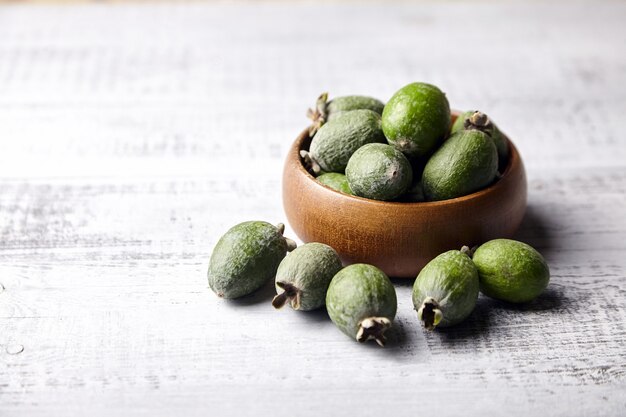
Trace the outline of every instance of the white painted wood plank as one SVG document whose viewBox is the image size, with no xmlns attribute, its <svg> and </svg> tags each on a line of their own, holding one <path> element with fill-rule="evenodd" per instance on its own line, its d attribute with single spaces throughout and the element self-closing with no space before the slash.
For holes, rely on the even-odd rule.
<svg viewBox="0 0 626 417">
<path fill-rule="evenodd" d="M 414 415 L 428 411 L 442 415 L 623 415 L 626 410 L 626 217 L 626 146 L 619 133 L 626 106 L 625 4 L 608 2 L 547 4 L 425 3 L 413 5 L 263 4 L 158 6 L 0 7 L 0 367 L 0 415 L 324 415 Z M 491 114 L 521 149 L 529 175 L 529 211 L 518 237 L 536 246 L 547 258 L 554 276 L 544 296 L 527 306 L 511 307 L 482 297 L 471 319 L 455 329 L 427 334 L 419 328 L 410 300 L 411 282 L 396 280 L 399 302 L 397 326 L 387 350 L 353 343 L 334 328 L 323 311 L 306 314 L 271 309 L 271 286 L 239 302 L 220 301 L 206 287 L 205 273 L 211 248 L 230 225 L 253 218 L 281 222 L 280 175 L 285 151 L 306 122 L 302 114 L 319 92 L 372 94 L 384 99 L 406 82 L 425 79 L 442 87 L 456 108 L 478 107 Z"/>
</svg>

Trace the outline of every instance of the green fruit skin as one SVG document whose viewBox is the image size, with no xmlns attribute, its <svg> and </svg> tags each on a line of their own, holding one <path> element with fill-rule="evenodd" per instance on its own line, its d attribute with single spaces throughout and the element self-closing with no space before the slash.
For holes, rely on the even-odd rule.
<svg viewBox="0 0 626 417">
<path fill-rule="evenodd" d="M 411 186 L 413 175 L 411 165 L 405 156 L 399 151 L 390 145 L 378 143 L 372 143 L 361 147 L 351 157 L 346 168 L 346 175 L 350 188 L 355 195 L 376 200 L 391 200 L 401 195 Z"/>
<path fill-rule="evenodd" d="M 416 311 L 420 308 L 426 298 L 431 297 L 439 303 L 439 308 L 443 315 L 442 321 L 436 327 L 445 327 L 458 324 L 469 316 L 475 307 L 479 291 L 479 278 L 477 269 L 468 255 L 457 250 L 451 250 L 441 254 L 429 262 L 420 272 L 414 284 L 412 297 Z"/>
<path fill-rule="evenodd" d="M 493 298 L 513 303 L 523 303 L 535 299 L 547 287 L 550 277 L 549 267 L 540 253 L 530 246 L 522 242 L 506 239 L 496 239 L 481 245 L 474 253 L 473 260 L 478 270 L 480 278 L 480 289 L 483 294 Z"/>
<path fill-rule="evenodd" d="M 287 253 L 287 244 L 286 240 L 275 226 L 263 221 L 249 221 L 238 224 L 227 231 L 217 243 L 212 253 L 209 264 L 208 275 L 209 286 L 217 295 L 228 299 L 237 298 L 252 293 L 267 281 L 275 276 L 278 266 Z"/>
<path fill-rule="evenodd" d="M 397 300 L 395 290 L 390 280 L 380 269 L 368 264 L 353 264 L 341 270 L 333 277 L 326 296 L 326 305 L 329 316 L 335 325 L 345 334 L 354 339 L 358 332 L 360 323 L 365 319 L 371 317 L 384 317 L 392 321 L 395 317 L 397 306 Z"/>
<path fill-rule="evenodd" d="M 496 125 L 491 121 L 492 127 L 485 132 L 490 135 L 496 147 L 498 155 L 498 166 L 500 171 L 503 171 L 508 162 L 509 152 L 509 146 L 507 138 L 503 135 Z M 461 114 L 455 121 L 451 129 L 451 134 L 452 134 L 465 129 L 464 124 L 466 119 L 476 112 L 474 109 Z"/>
<path fill-rule="evenodd" d="M 452 134 L 462 130 L 464 130 L 464 126 L 465 120 L 475 113 L 475 110 L 469 110 L 467 111 L 462 113 L 457 117 L 455 121 L 452 125 L 450 130 L 450 134 Z"/>
<path fill-rule="evenodd" d="M 317 131 L 311 143 L 309 152 L 312 158 L 320 165 L 321 169 L 327 172 L 334 172 L 343 173 L 350 158 L 355 151 L 365 144 L 377 142 L 384 143 L 385 139 L 382 132 L 380 115 L 370 110 L 353 110 L 355 111 L 344 112 L 326 123 Z"/>
<path fill-rule="evenodd" d="M 496 178 L 498 159 L 496 148 L 492 140 L 488 135 L 476 130 L 464 130 L 449 137 L 444 143 L 431 157 L 426 164 L 422 177 L 425 198 L 432 201 L 449 199 L 466 195 L 483 188 L 490 184 Z"/>
<path fill-rule="evenodd" d="M 367 109 L 373 111 L 381 116 L 384 107 L 384 103 L 377 99 L 371 97 L 355 95 L 350 96 L 345 96 L 337 97 L 328 102 L 326 109 L 326 120 L 331 120 L 344 112 L 356 110 Z"/>
<path fill-rule="evenodd" d="M 334 275 L 342 269 L 342 262 L 334 249 L 327 245 L 320 243 L 307 243 L 295 249 L 282 260 L 277 270 L 275 282 L 290 284 L 302 291 L 300 297 L 300 310 L 306 311 L 316 309 L 324 305 L 327 289 Z M 277 295 L 285 291 L 276 285 Z"/>
<path fill-rule="evenodd" d="M 431 153 L 449 132 L 451 117 L 449 103 L 444 93 L 438 87 L 425 83 L 412 83 L 402 88 L 396 92 L 385 106 L 382 115 L 382 128 L 389 144 L 393 145 L 408 156 L 425 156 Z"/>
<path fill-rule="evenodd" d="M 351 195 L 353 194 L 349 186 L 347 179 L 345 175 L 340 173 L 325 173 L 318 176 L 316 179 L 323 184 L 333 189 L 343 193 Z"/>
</svg>

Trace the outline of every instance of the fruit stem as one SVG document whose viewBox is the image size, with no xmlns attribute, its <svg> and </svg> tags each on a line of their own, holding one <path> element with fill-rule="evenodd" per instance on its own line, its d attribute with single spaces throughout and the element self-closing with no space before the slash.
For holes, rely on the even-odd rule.
<svg viewBox="0 0 626 417">
<path fill-rule="evenodd" d="M 284 290 L 282 293 L 275 296 L 272 301 L 273 308 L 279 309 L 283 307 L 287 302 L 291 302 L 291 305 L 294 310 L 300 310 L 300 305 L 301 291 L 291 284 L 281 282 L 277 282 L 275 285 Z"/>
<path fill-rule="evenodd" d="M 424 327 L 428 330 L 434 330 L 437 325 L 441 322 L 443 318 L 443 314 L 439 307 L 439 303 L 432 297 L 427 297 L 423 302 L 417 313 L 418 315 L 418 319 L 423 322 Z"/>
<path fill-rule="evenodd" d="M 276 226 L 276 227 L 278 231 L 281 235 L 284 233 L 285 229 L 285 225 L 282 223 L 278 223 Z"/>
<path fill-rule="evenodd" d="M 373 338 L 382 348 L 385 346 L 386 339 L 384 334 L 387 329 L 391 327 L 391 321 L 385 317 L 367 317 L 359 323 L 359 329 L 356 336 L 356 340 L 362 343 Z"/>
</svg>

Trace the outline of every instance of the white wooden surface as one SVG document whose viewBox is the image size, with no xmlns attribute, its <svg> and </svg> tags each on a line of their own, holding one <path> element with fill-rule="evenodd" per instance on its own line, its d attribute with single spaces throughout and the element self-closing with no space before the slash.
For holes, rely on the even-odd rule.
<svg viewBox="0 0 626 417">
<path fill-rule="evenodd" d="M 328 4 L 228 4 L 0 7 L 0 416 L 74 415 L 375 416 L 595 415 L 626 416 L 626 141 L 623 128 L 626 110 L 626 5 L 622 2 L 504 3 Z M 518 145 L 526 163 L 529 180 L 529 208 L 519 237 L 545 253 L 553 273 L 547 293 L 530 305 L 515 308 L 482 297 L 470 320 L 454 329 L 427 334 L 419 328 L 410 300 L 411 281 L 396 281 L 400 309 L 392 342 L 386 349 L 354 343 L 335 329 L 323 311 L 306 314 L 271 309 L 271 286 L 242 301 L 226 302 L 215 297 L 206 286 L 205 272 L 211 248 L 226 229 L 244 219 L 283 221 L 280 188 L 282 162 L 289 144 L 306 123 L 304 112 L 319 92 L 369 94 L 385 99 L 401 86 L 417 79 L 439 84 L 456 109 L 479 108 L 489 113 Z"/>
</svg>

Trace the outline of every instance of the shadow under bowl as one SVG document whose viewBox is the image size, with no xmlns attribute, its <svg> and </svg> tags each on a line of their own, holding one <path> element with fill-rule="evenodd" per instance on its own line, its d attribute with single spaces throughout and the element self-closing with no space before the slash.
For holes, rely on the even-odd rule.
<svg viewBox="0 0 626 417">
<path fill-rule="evenodd" d="M 283 173 L 283 203 L 288 222 L 302 241 L 325 243 L 336 250 L 345 264 L 366 263 L 377 266 L 389 276 L 415 278 L 423 266 L 440 253 L 466 245 L 471 247 L 492 239 L 512 237 L 521 223 L 526 209 L 527 195 L 526 176 L 522 160 L 514 144 L 509 139 L 510 151 L 509 160 L 501 178 L 488 187 L 468 195 L 443 201 L 411 203 L 378 201 L 340 193 L 320 183 L 305 169 L 300 156 L 300 150 L 308 150 L 311 140 L 306 128 L 296 139 L 288 153 Z M 452 117 L 453 121 L 460 114 L 456 111 Z"/>
</svg>

